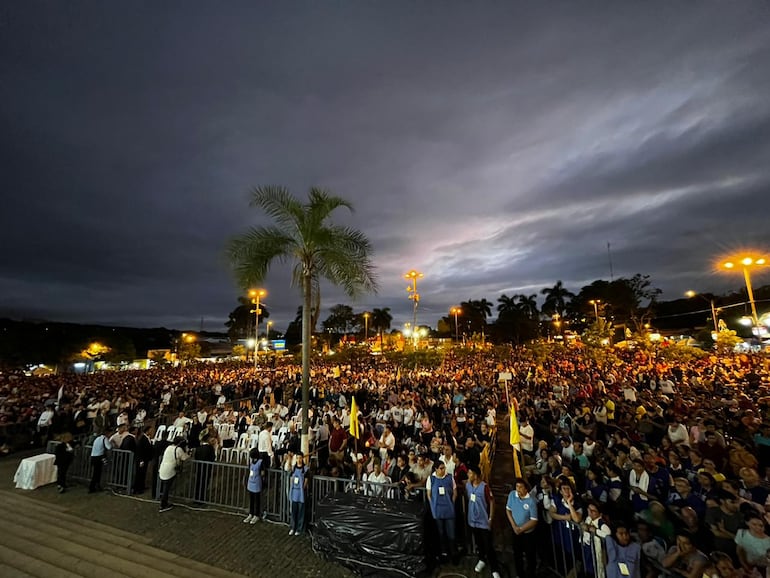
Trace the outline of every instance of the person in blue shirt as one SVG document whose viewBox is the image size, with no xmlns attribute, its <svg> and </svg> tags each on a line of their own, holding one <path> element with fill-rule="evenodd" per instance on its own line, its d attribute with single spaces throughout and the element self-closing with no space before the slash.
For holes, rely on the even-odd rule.
<svg viewBox="0 0 770 578">
<path fill-rule="evenodd" d="M 437 526 L 441 547 L 441 554 L 444 559 L 454 555 L 455 531 L 455 503 L 457 492 L 454 477 L 447 474 L 445 462 L 438 461 L 436 469 L 426 482 L 426 491 L 432 514 Z"/>
<path fill-rule="evenodd" d="M 521 577 L 528 576 L 535 576 L 537 563 L 536 554 L 537 545 L 534 531 L 538 521 L 538 513 L 536 500 L 529 493 L 531 488 L 527 481 L 522 478 L 517 478 L 515 482 L 515 489 L 509 493 L 506 508 L 506 515 L 513 531 L 513 542 L 514 560 L 517 576 Z"/>
<path fill-rule="evenodd" d="M 493 544 L 491 530 L 492 521 L 494 513 L 494 499 L 491 491 L 486 483 L 482 480 L 479 467 L 475 464 L 468 467 L 468 480 L 466 484 L 466 490 L 468 501 L 468 525 L 472 531 L 479 554 L 479 560 L 474 569 L 478 574 L 489 564 L 492 571 L 492 578 L 500 578 L 499 566 Z"/>
<path fill-rule="evenodd" d="M 249 453 L 250 461 L 249 466 L 249 473 L 246 484 L 247 489 L 249 496 L 249 515 L 242 521 L 245 523 L 255 524 L 260 520 L 261 512 L 262 470 L 263 461 L 260 457 L 259 448 L 252 448 Z"/>
<path fill-rule="evenodd" d="M 290 523 L 289 535 L 301 535 L 304 530 L 305 512 L 305 499 L 308 482 L 307 476 L 308 468 L 304 463 L 304 458 L 303 454 L 297 454 L 295 466 L 291 466 L 291 458 L 286 462 L 290 473 L 289 478 Z"/>
<path fill-rule="evenodd" d="M 615 530 L 615 537 L 607 536 L 605 540 L 607 556 L 606 573 L 607 578 L 640 578 L 641 574 L 641 545 L 636 542 L 632 542 L 630 533 L 625 525 L 619 524 Z"/>
<path fill-rule="evenodd" d="M 101 483 L 101 476 L 104 463 L 107 459 L 107 452 L 113 448 L 108 438 L 109 430 L 105 429 L 100 436 L 95 439 L 92 446 L 90 457 L 92 468 L 92 476 L 89 487 L 89 493 L 93 493 L 102 490 Z"/>
</svg>

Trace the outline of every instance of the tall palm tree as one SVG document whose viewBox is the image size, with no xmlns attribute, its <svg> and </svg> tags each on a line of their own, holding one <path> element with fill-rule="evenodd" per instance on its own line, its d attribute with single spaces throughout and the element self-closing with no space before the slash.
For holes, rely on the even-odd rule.
<svg viewBox="0 0 770 578">
<path fill-rule="evenodd" d="M 497 299 L 498 303 L 497 307 L 498 317 L 504 318 L 512 316 L 518 309 L 517 296 L 508 297 L 506 294 L 503 294 Z"/>
<path fill-rule="evenodd" d="M 540 292 L 546 296 L 542 309 L 543 313 L 552 314 L 557 313 L 562 316 L 569 300 L 573 299 L 575 295 L 563 286 L 562 280 L 559 280 L 552 288 L 545 288 Z"/>
<path fill-rule="evenodd" d="M 539 311 L 537 304 L 537 297 L 535 293 L 528 296 L 522 295 L 515 296 L 517 297 L 517 306 L 525 315 L 528 319 L 538 319 Z"/>
<path fill-rule="evenodd" d="M 244 288 L 263 281 L 273 263 L 294 262 L 292 285 L 300 287 L 303 300 L 302 317 L 302 452 L 309 452 L 308 432 L 310 347 L 312 322 L 311 313 L 314 296 L 320 301 L 319 283 L 322 278 L 341 287 L 352 298 L 365 291 L 376 291 L 376 280 L 371 259 L 372 247 L 366 236 L 358 230 L 333 224 L 328 221 L 332 213 L 341 207 L 353 210 L 349 202 L 320 188 L 310 188 L 307 203 L 302 203 L 283 186 L 257 187 L 253 192 L 250 205 L 261 210 L 275 222 L 272 226 L 255 227 L 231 240 L 228 247 L 228 253 L 237 278 Z"/>
<path fill-rule="evenodd" d="M 372 326 L 378 333 L 380 344 L 380 352 L 383 348 L 383 332 L 390 329 L 393 318 L 390 312 L 390 308 L 386 307 L 381 309 L 377 308 L 373 308 L 371 318 Z"/>
</svg>

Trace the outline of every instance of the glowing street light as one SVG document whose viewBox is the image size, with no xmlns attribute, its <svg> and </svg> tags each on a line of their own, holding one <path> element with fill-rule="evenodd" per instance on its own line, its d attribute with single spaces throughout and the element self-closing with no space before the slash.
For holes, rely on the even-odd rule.
<svg viewBox="0 0 770 578">
<path fill-rule="evenodd" d="M 368 324 L 370 316 L 370 312 L 364 312 L 363 317 L 364 317 L 365 325 L 365 336 L 364 343 L 368 342 Z"/>
<path fill-rule="evenodd" d="M 254 362 L 254 367 L 256 370 L 258 363 L 259 333 L 260 313 L 261 315 L 260 303 L 260 299 L 267 295 L 267 291 L 263 289 L 253 289 L 249 291 L 249 296 L 253 305 L 255 305 L 255 308 L 249 312 L 255 313 L 255 339 Z"/>
<path fill-rule="evenodd" d="M 598 307 L 601 302 L 602 301 L 597 299 L 593 299 L 588 302 L 593 305 L 595 313 L 595 317 L 597 324 L 599 320 L 599 316 Z"/>
<path fill-rule="evenodd" d="M 268 343 L 270 340 L 270 329 L 274 322 L 269 320 L 268 322 L 267 320 L 267 335 L 266 335 Z"/>
<path fill-rule="evenodd" d="M 458 316 L 463 310 L 459 307 L 452 307 L 450 310 L 450 314 L 454 315 L 455 323 L 455 337 L 456 343 L 459 343 L 459 335 Z"/>
<path fill-rule="evenodd" d="M 765 257 L 761 256 L 745 254 L 728 256 L 721 264 L 722 269 L 733 270 L 738 266 L 742 267 L 743 274 L 751 307 L 753 325 L 756 329 L 758 333 L 759 322 L 752 287 L 750 273 L 750 269 L 754 267 L 761 267 L 765 266 L 767 262 Z"/>
<path fill-rule="evenodd" d="M 719 331 L 717 314 L 717 310 L 713 298 L 708 298 L 692 290 L 689 290 L 684 293 L 688 298 L 697 297 L 695 296 L 702 298 L 710 303 L 713 324 L 714 326 L 714 330 L 718 335 Z"/>
<path fill-rule="evenodd" d="M 420 298 L 420 296 L 417 290 L 417 279 L 424 277 L 423 273 L 417 272 L 416 270 L 412 269 L 404 275 L 404 278 L 412 282 L 407 288 L 407 292 L 409 293 L 409 299 L 413 301 L 413 318 L 412 325 L 415 330 L 417 327 L 417 310 Z M 419 336 L 417 331 L 413 331 L 415 348 L 417 345 Z"/>
</svg>

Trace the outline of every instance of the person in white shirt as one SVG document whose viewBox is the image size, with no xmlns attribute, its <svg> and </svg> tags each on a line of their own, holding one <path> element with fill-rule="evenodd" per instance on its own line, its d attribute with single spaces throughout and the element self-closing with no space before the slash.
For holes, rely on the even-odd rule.
<svg viewBox="0 0 770 578">
<path fill-rule="evenodd" d="M 184 412 L 179 412 L 178 416 L 173 423 L 173 427 L 176 428 L 177 432 L 182 432 L 186 430 L 187 424 L 191 422 L 192 420 L 186 417 Z"/>
<path fill-rule="evenodd" d="M 521 418 L 519 425 L 520 442 L 522 451 L 525 455 L 533 456 L 534 450 L 534 429 L 525 413 Z"/>
<path fill-rule="evenodd" d="M 158 476 L 161 482 L 160 512 L 168 511 L 172 506 L 169 502 L 169 496 L 171 487 L 179 469 L 186 460 L 190 457 L 187 451 L 187 443 L 185 439 L 178 435 L 174 441 L 174 445 L 169 446 L 164 452 L 158 471 Z"/>
<path fill-rule="evenodd" d="M 364 483 L 364 488 L 366 495 L 380 497 L 384 496 L 386 489 L 385 485 L 391 483 L 390 478 L 381 470 L 381 463 L 376 459 L 373 464 L 373 472 L 363 475 L 362 479 Z"/>
<path fill-rule="evenodd" d="M 689 441 L 689 435 L 687 429 L 683 424 L 679 423 L 678 419 L 674 416 L 670 416 L 668 419 L 668 426 L 666 432 L 666 434 L 673 445 L 688 445 Z"/>
<path fill-rule="evenodd" d="M 438 459 L 445 464 L 447 474 L 453 476 L 455 471 L 457 462 L 455 458 L 456 457 L 453 451 L 451 446 L 447 444 L 444 446 L 442 455 Z"/>
<path fill-rule="evenodd" d="M 272 435 L 273 423 L 268 421 L 260 432 L 258 438 L 257 449 L 265 467 L 269 468 L 273 461 L 274 452 Z"/>
<path fill-rule="evenodd" d="M 392 409 L 391 413 L 393 421 L 394 426 L 397 431 L 401 431 L 403 424 L 403 417 L 404 411 L 402 407 L 397 404 L 395 404 Z"/>
<path fill-rule="evenodd" d="M 389 424 L 386 424 L 378 442 L 381 461 L 387 461 L 388 451 L 395 451 L 396 440 L 395 436 L 392 432 Z"/>
<path fill-rule="evenodd" d="M 403 418 L 404 428 L 407 433 L 412 433 L 408 431 L 414 426 L 414 417 L 415 415 L 414 408 L 407 402 L 404 407 L 403 412 Z"/>
</svg>

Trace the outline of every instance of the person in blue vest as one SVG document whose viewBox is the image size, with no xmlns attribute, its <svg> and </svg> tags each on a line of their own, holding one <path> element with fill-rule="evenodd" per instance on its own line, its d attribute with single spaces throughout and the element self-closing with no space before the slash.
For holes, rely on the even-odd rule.
<svg viewBox="0 0 770 578">
<path fill-rule="evenodd" d="M 249 515 L 242 521 L 245 523 L 255 524 L 260 520 L 261 512 L 262 471 L 263 460 L 261 458 L 258 448 L 251 448 L 249 455 L 250 459 L 249 468 L 249 473 L 246 484 L 249 497 Z"/>
<path fill-rule="evenodd" d="M 444 462 L 439 461 L 434 472 L 426 482 L 426 491 L 430 506 L 432 515 L 436 523 L 441 547 L 441 557 L 445 560 L 454 555 L 455 533 L 455 503 L 457 492 L 454 477 L 447 474 L 446 466 Z"/>
<path fill-rule="evenodd" d="M 491 529 L 494 512 L 494 499 L 491 491 L 486 483 L 482 479 L 478 465 L 471 465 L 468 471 L 468 481 L 465 486 L 468 500 L 468 524 L 473 534 L 479 553 L 479 559 L 474 569 L 479 574 L 489 563 L 493 578 L 500 578 L 499 566 L 493 545 Z"/>
<path fill-rule="evenodd" d="M 287 466 L 290 472 L 289 484 L 290 518 L 290 525 L 289 536 L 300 536 L 304 530 L 305 512 L 305 499 L 308 482 L 307 476 L 308 468 L 304 463 L 304 457 L 301 453 L 296 455 L 296 462 L 292 467 L 291 459 L 287 460 Z"/>
<path fill-rule="evenodd" d="M 536 554 L 537 547 L 535 535 L 535 530 L 538 520 L 537 502 L 530 494 L 530 487 L 526 480 L 518 477 L 515 481 L 515 488 L 508 496 L 506 507 L 506 515 L 513 531 L 513 543 L 514 559 L 517 576 L 521 577 L 528 576 L 535 576 L 537 563 Z"/>
</svg>

